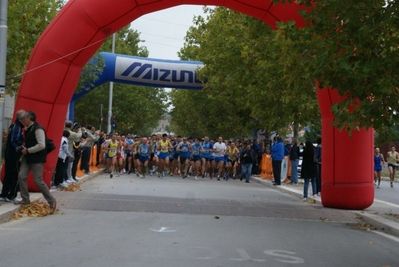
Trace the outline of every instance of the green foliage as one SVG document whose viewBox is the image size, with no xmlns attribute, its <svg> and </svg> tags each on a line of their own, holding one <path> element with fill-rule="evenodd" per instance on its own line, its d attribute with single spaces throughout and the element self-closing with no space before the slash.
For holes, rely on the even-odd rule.
<svg viewBox="0 0 399 267">
<path fill-rule="evenodd" d="M 307 68 L 302 62 L 301 57 L 293 49 L 292 41 L 284 36 L 284 31 L 275 32 L 262 22 L 258 20 L 225 8 L 219 8 L 211 9 L 205 8 L 207 19 L 200 16 L 194 18 L 194 25 L 189 30 L 186 36 L 186 42 L 179 55 L 182 59 L 197 60 L 203 61 L 205 66 L 199 71 L 199 77 L 204 83 L 204 91 L 191 93 L 180 91 L 173 92 L 171 98 L 175 108 L 172 112 L 172 124 L 174 131 L 185 134 L 189 132 L 201 134 L 229 136 L 233 137 L 250 135 L 254 129 L 263 128 L 285 131 L 287 125 L 293 122 L 304 124 L 314 121 L 320 120 L 314 89 L 314 80 L 303 71 Z"/>
<path fill-rule="evenodd" d="M 128 132 L 141 135 L 149 135 L 160 119 L 166 110 L 166 106 L 162 103 L 166 100 L 166 94 L 163 89 L 114 83 L 113 94 L 113 102 L 112 113 L 116 119 L 117 127 L 116 132 L 121 133 L 126 133 Z M 90 124 L 99 127 L 99 123 L 100 105 L 103 104 L 103 109 L 104 123 L 101 128 L 105 132 L 107 128 L 108 102 L 109 100 L 109 85 L 107 84 L 98 87 L 76 102 L 75 111 L 75 120 L 84 125 Z"/>
<path fill-rule="evenodd" d="M 7 23 L 8 29 L 7 47 L 8 47 L 7 53 L 6 72 L 6 94 L 14 95 L 17 92 L 30 55 L 35 45 L 41 34 L 55 16 L 63 4 L 63 0 L 48 0 L 34 1 L 34 2 L 26 0 L 8 0 L 8 19 Z"/>
<path fill-rule="evenodd" d="M 167 102 L 168 100 L 165 90 L 161 88 L 147 87 L 132 85 L 114 83 L 113 91 L 112 114 L 116 119 L 117 129 L 117 133 L 133 133 L 141 135 L 149 135 L 160 119 L 166 113 L 168 106 Z M 95 126 L 99 126 L 100 110 L 100 105 L 103 104 L 103 121 L 102 130 L 107 131 L 108 115 L 109 91 L 109 84 L 107 83 L 95 89 L 77 101 L 75 105 L 75 120 L 84 125 L 90 124 Z M 135 55 L 144 57 L 148 56 L 148 50 L 144 47 L 138 45 L 140 41 L 137 31 L 130 29 L 128 25 L 116 33 L 115 52 L 119 54 Z M 79 81 L 76 92 L 79 92 L 84 84 L 88 84 L 94 81 L 102 71 L 105 62 L 96 54 L 93 58 L 96 63 L 86 65 Z M 111 39 L 110 37 L 98 51 L 111 51 L 112 46 Z"/>
<path fill-rule="evenodd" d="M 389 128 L 398 123 L 398 115 L 394 110 L 398 108 L 399 84 L 399 73 L 397 72 L 399 61 L 398 47 L 399 43 L 398 28 L 398 1 L 353 1 L 323 0 L 317 2 L 312 11 L 305 16 L 311 26 L 300 30 L 298 35 L 298 29 L 287 29 L 286 33 L 288 37 L 295 41 L 298 50 L 303 52 L 303 59 L 307 66 L 308 75 L 319 81 L 321 88 L 329 87 L 337 89 L 340 95 L 347 97 L 342 101 L 333 105 L 332 109 L 335 118 L 334 125 L 340 129 L 344 128 L 349 131 L 356 130 L 363 127 L 368 128 L 373 127 L 384 136 L 389 138 Z"/>
</svg>

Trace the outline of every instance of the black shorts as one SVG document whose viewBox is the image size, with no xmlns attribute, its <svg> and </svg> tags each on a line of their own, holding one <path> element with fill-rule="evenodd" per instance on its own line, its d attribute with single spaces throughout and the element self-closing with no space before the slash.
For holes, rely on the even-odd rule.
<svg viewBox="0 0 399 267">
<path fill-rule="evenodd" d="M 234 166 L 236 162 L 234 159 L 234 161 L 230 160 L 227 161 L 230 162 L 232 166 Z"/>
<path fill-rule="evenodd" d="M 187 157 L 181 157 L 180 155 L 180 164 L 185 164 L 187 159 L 189 158 Z"/>
<path fill-rule="evenodd" d="M 137 160 L 138 160 L 140 156 L 137 152 L 135 155 L 134 153 L 134 159 Z"/>
</svg>

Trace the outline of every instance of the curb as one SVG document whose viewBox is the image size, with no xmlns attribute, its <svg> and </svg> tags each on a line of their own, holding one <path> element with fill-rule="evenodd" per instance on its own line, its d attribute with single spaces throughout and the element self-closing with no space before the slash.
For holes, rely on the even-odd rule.
<svg viewBox="0 0 399 267">
<path fill-rule="evenodd" d="M 16 205 L 12 202 L 1 202 L 0 207 L 0 224 L 10 221 L 13 214 L 19 211 L 22 207 L 21 205 Z M 100 170 L 93 173 L 89 175 L 86 175 L 81 178 L 78 179 L 79 183 L 81 183 L 87 180 L 95 177 L 103 173 L 103 169 L 100 169 Z M 42 197 L 42 194 L 37 192 L 30 192 L 30 197 L 31 203 L 39 201 Z M 58 190 L 52 189 L 50 189 L 50 192 L 54 192 Z"/>
<path fill-rule="evenodd" d="M 0 224 L 10 221 L 10 220 L 14 213 L 18 212 L 22 207 L 22 205 L 15 205 L 14 202 L 2 202 L 2 203 L 0 206 Z M 31 203 L 37 202 L 41 197 L 42 196 L 41 193 L 30 193 L 30 199 Z"/>
<path fill-rule="evenodd" d="M 353 213 L 360 217 L 362 221 L 371 225 L 375 227 L 375 230 L 383 232 L 389 234 L 393 236 L 399 237 L 399 223 L 393 221 L 380 216 L 362 211 L 358 211 L 354 210 Z M 265 180 L 261 178 L 251 176 L 251 180 L 275 189 L 284 193 L 291 193 L 297 195 L 301 199 L 303 194 L 294 188 L 292 188 L 285 186 L 273 186 L 270 180 Z M 315 197 L 314 200 L 321 202 L 321 197 Z M 373 200 L 376 202 L 382 202 L 377 200 Z"/>
<path fill-rule="evenodd" d="M 355 212 L 356 215 L 360 217 L 363 221 L 372 225 L 376 228 L 372 230 L 376 230 L 381 231 L 394 236 L 399 237 L 399 224 L 390 220 L 384 218 L 380 216 L 372 214 L 359 212 Z"/>
</svg>

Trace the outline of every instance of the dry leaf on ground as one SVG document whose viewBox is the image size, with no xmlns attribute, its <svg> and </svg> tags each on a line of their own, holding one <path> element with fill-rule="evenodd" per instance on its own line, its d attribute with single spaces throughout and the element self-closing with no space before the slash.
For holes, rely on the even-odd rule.
<svg viewBox="0 0 399 267">
<path fill-rule="evenodd" d="M 25 217 L 42 217 L 46 216 L 50 214 L 50 208 L 48 204 L 43 202 L 33 202 L 29 205 L 23 206 L 20 210 L 12 215 L 11 219 L 17 220 L 18 219 Z"/>
</svg>

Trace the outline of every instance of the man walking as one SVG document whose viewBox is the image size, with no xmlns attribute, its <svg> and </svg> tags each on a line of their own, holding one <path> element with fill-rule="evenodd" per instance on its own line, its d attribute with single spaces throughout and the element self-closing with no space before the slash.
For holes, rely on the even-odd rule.
<svg viewBox="0 0 399 267">
<path fill-rule="evenodd" d="M 43 168 L 46 161 L 47 152 L 45 143 L 46 135 L 43 126 L 42 126 L 36 122 L 36 114 L 32 111 L 26 111 L 20 120 L 25 127 L 25 131 L 24 135 L 25 139 L 25 143 L 21 151 L 23 155 L 20 169 L 18 177 L 22 200 L 14 202 L 16 204 L 30 204 L 30 198 L 28 190 L 27 179 L 29 172 L 32 171 L 35 184 L 49 204 L 50 208 L 50 214 L 55 213 L 57 201 L 52 195 L 43 180 Z"/>
</svg>

